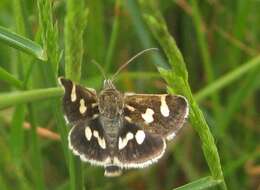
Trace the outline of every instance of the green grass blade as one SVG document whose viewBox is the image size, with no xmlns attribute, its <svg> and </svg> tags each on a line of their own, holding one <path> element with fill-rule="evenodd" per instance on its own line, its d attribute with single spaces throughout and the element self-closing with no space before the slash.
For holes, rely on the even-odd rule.
<svg viewBox="0 0 260 190">
<path fill-rule="evenodd" d="M 47 60 L 47 57 L 45 52 L 42 48 L 41 46 L 29 39 L 21 36 L 13 32 L 12 32 L 5 28 L 0 26 L 0 41 L 10 46 L 22 51 L 39 59 L 45 61 Z"/>
<path fill-rule="evenodd" d="M 16 107 L 15 111 L 13 115 L 11 127 L 11 131 L 10 142 L 12 150 L 12 156 L 14 160 L 14 162 L 18 168 L 19 170 L 21 166 L 21 161 L 23 148 L 24 144 L 24 135 L 23 126 L 25 118 L 25 113 L 26 109 L 25 105 L 22 104 L 17 106 Z"/>
<path fill-rule="evenodd" d="M 76 82 L 79 82 L 81 78 L 81 68 L 83 56 L 83 34 L 87 23 L 88 9 L 85 8 L 85 4 L 83 0 L 67 0 L 67 9 L 65 21 L 65 29 L 64 27 L 65 34 L 64 38 L 65 42 L 65 71 L 66 77 Z M 83 179 L 81 161 L 73 156 L 70 150 L 69 157 L 69 166 L 70 182 L 70 186 L 71 190 L 84 189 L 84 181 Z"/>
<path fill-rule="evenodd" d="M 124 2 L 127 10 L 128 9 L 131 16 L 133 20 L 134 28 L 135 29 L 140 41 L 142 48 L 146 49 L 149 48 L 154 47 L 156 48 L 157 46 L 158 45 L 153 42 L 151 35 L 146 27 L 139 10 L 138 4 L 136 1 L 128 0 Z M 159 67 L 165 68 L 169 68 L 169 67 L 165 61 L 160 55 L 159 53 L 155 53 L 150 55 L 151 56 L 151 60 L 153 64 Z"/>
<path fill-rule="evenodd" d="M 1 94 L 0 97 L 0 109 L 5 107 L 14 105 L 22 103 L 31 102 L 40 100 L 44 100 L 50 98 L 61 96 L 63 94 L 63 90 L 60 88 L 44 88 L 46 89 L 41 89 L 24 91 L 8 93 Z"/>
<path fill-rule="evenodd" d="M 192 16 L 196 32 L 198 42 L 199 48 L 200 46 L 201 55 L 203 62 L 204 70 L 206 75 L 206 79 L 208 83 L 213 81 L 214 79 L 214 75 L 212 69 L 211 63 L 211 59 L 207 42 L 206 37 L 206 32 L 203 23 L 200 13 L 198 5 L 196 0 L 191 0 Z"/>
<path fill-rule="evenodd" d="M 223 116 L 220 128 L 220 134 L 223 138 L 223 134 L 224 134 L 226 129 L 230 124 L 233 118 L 233 116 L 239 109 L 242 105 L 241 102 L 243 102 L 247 96 L 249 96 L 255 89 L 255 84 L 258 79 L 258 78 L 260 71 L 260 67 L 256 67 L 258 68 L 254 70 L 248 74 L 243 82 L 240 86 L 231 97 L 226 110 L 225 113 L 225 115 Z"/>
<path fill-rule="evenodd" d="M 12 86 L 14 86 L 20 89 L 23 87 L 21 86 L 23 86 L 21 81 L 15 78 L 15 76 L 14 76 L 2 68 L 0 66 L 0 80 L 4 81 Z"/>
<path fill-rule="evenodd" d="M 59 45 L 58 28 L 57 24 L 54 23 L 53 18 L 52 2 L 43 0 L 38 0 L 37 2 L 39 13 L 39 20 L 41 32 L 42 36 L 41 34 L 44 49 L 47 53 L 48 57 L 48 63 L 50 63 L 52 67 L 52 71 L 57 78 L 58 71 L 58 68 L 61 55 L 60 54 Z"/>
<path fill-rule="evenodd" d="M 165 79 L 169 86 L 169 90 L 183 95 L 187 98 L 190 104 L 190 114 L 189 118 L 192 125 L 197 132 L 200 138 L 202 145 L 202 149 L 213 178 L 217 180 L 221 180 L 223 182 L 221 185 L 221 189 L 227 189 L 224 181 L 223 174 L 220 162 L 219 154 L 212 135 L 205 119 L 202 112 L 196 102 L 191 92 L 190 87 L 188 83 L 188 75 L 184 61 L 181 53 L 177 47 L 175 41 L 171 36 L 168 31 L 166 24 L 163 18 L 157 8 L 156 2 L 151 0 L 149 1 L 139 0 L 141 10 L 146 21 L 149 27 L 153 34 L 160 44 L 164 51 L 172 67 L 172 70 L 167 70 L 159 68 L 159 70 L 163 78 Z"/>
<path fill-rule="evenodd" d="M 214 179 L 210 176 L 208 176 L 192 182 L 180 187 L 173 189 L 176 190 L 206 190 L 210 188 L 216 187 L 223 181 L 219 180 L 216 180 Z"/>
<path fill-rule="evenodd" d="M 257 56 L 243 64 L 229 73 L 223 76 L 207 86 L 203 89 L 196 93 L 195 97 L 197 101 L 200 101 L 204 99 L 208 96 L 225 87 L 230 84 L 235 80 L 239 79 L 245 74 L 260 65 L 260 55 L 258 56 Z"/>
<path fill-rule="evenodd" d="M 233 24 L 232 29 L 233 29 L 232 33 L 235 37 L 235 38 L 239 40 L 244 41 L 247 35 L 247 34 L 246 30 L 248 26 L 247 23 L 248 16 L 252 10 L 253 6 L 252 5 L 252 0 L 245 1 L 241 0 L 240 0 L 233 4 L 234 8 L 234 21 L 231 23 Z M 228 59 L 227 61 L 231 67 L 231 68 L 235 69 L 238 65 L 243 54 L 242 55 L 241 49 L 235 47 L 231 47 L 228 52 Z"/>
<path fill-rule="evenodd" d="M 79 82 L 81 77 L 81 68 L 83 53 L 83 33 L 85 29 L 87 22 L 87 18 L 88 12 L 84 5 L 84 1 L 82 0 L 68 0 L 67 3 L 67 12 L 65 20 L 65 69 L 66 77 L 76 82 Z"/>
<path fill-rule="evenodd" d="M 6 184 L 6 180 L 4 176 L 0 173 L 0 189 L 8 189 L 8 185 Z"/>
<path fill-rule="evenodd" d="M 45 189 L 43 173 L 44 173 L 42 162 L 41 148 L 40 148 L 38 136 L 36 132 L 37 128 L 36 123 L 35 112 L 33 106 L 34 105 L 29 104 L 28 107 L 29 117 L 29 121 L 31 125 L 31 148 L 32 146 L 31 153 L 31 161 L 34 171 L 33 178 L 35 185 L 35 189 L 39 190 L 43 190 Z"/>
<path fill-rule="evenodd" d="M 110 38 L 110 41 L 108 46 L 108 50 L 106 55 L 105 66 L 105 70 L 106 72 L 110 70 L 111 65 L 113 58 L 116 45 L 117 41 L 118 33 L 119 33 L 120 15 L 121 4 L 121 0 L 117 0 L 115 4 L 114 12 L 115 16 L 113 24 L 112 31 Z"/>
<path fill-rule="evenodd" d="M 201 55 L 205 73 L 206 74 L 206 78 L 207 84 L 213 82 L 215 77 L 214 74 L 212 67 L 212 63 L 207 40 L 207 35 L 206 30 L 203 25 L 203 21 L 201 17 L 200 11 L 199 9 L 197 0 L 191 0 L 192 13 L 192 17 L 196 31 L 197 38 L 198 44 L 200 48 Z M 211 93 L 212 100 L 214 105 L 213 108 L 214 111 L 216 116 L 219 114 L 216 113 L 220 113 L 220 106 L 219 97 L 217 93 L 213 93 L 212 95 Z"/>
</svg>

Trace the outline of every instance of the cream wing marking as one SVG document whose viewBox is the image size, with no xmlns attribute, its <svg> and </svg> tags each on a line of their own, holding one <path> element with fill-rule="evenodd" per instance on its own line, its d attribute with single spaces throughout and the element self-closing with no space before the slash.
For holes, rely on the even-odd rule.
<svg viewBox="0 0 260 190">
<path fill-rule="evenodd" d="M 120 136 L 119 139 L 118 146 L 119 150 L 123 149 L 127 144 L 130 139 L 131 141 L 134 137 L 134 135 L 130 132 L 128 132 L 126 136 L 124 136 L 126 137 L 122 139 Z"/>
<path fill-rule="evenodd" d="M 128 110 L 132 112 L 135 111 L 135 108 L 131 106 L 126 104 L 127 105 L 125 105 Z"/>
<path fill-rule="evenodd" d="M 71 101 L 74 102 L 75 102 L 77 98 L 76 91 L 76 86 L 73 82 L 72 86 L 71 95 Z"/>
<path fill-rule="evenodd" d="M 102 138 L 99 136 L 98 131 L 94 130 L 93 132 L 93 136 L 97 138 L 98 142 L 98 143 L 102 149 L 105 149 L 106 147 L 106 143 L 104 137 Z"/>
<path fill-rule="evenodd" d="M 153 114 L 154 116 L 154 111 L 152 109 L 148 108 L 147 108 L 145 113 L 141 115 L 143 116 L 141 117 L 146 121 L 144 122 L 148 124 L 154 121 Z"/>
<path fill-rule="evenodd" d="M 166 102 L 166 96 L 168 95 L 162 95 L 161 97 L 161 101 L 160 110 L 161 114 L 165 117 L 168 117 L 170 112 L 169 108 Z"/>
<path fill-rule="evenodd" d="M 143 130 L 138 130 L 136 134 L 135 133 L 135 138 L 138 144 L 142 144 L 145 138 L 145 134 Z"/>
<path fill-rule="evenodd" d="M 88 141 L 90 141 L 92 136 L 92 132 L 89 126 L 88 125 L 85 129 L 85 136 Z"/>
<path fill-rule="evenodd" d="M 81 99 L 80 102 L 80 106 L 79 110 L 81 114 L 83 114 L 87 111 L 87 107 L 86 107 L 84 99 Z"/>
<path fill-rule="evenodd" d="M 129 122 L 130 122 L 131 124 L 132 120 L 130 117 L 126 116 L 125 115 L 125 119 Z"/>
</svg>

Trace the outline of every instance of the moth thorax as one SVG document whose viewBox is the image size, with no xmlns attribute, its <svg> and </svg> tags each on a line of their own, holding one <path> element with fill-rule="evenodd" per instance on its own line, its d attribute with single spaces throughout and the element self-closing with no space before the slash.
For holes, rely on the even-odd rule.
<svg viewBox="0 0 260 190">
<path fill-rule="evenodd" d="M 99 110 L 101 115 L 109 119 L 113 119 L 121 115 L 123 111 L 123 98 L 121 93 L 115 89 L 105 89 L 107 90 L 103 90 L 99 96 Z"/>
</svg>

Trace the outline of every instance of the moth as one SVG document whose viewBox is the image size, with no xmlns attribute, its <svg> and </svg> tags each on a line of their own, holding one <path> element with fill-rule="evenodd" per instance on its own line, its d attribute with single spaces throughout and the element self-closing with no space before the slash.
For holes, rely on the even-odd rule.
<svg viewBox="0 0 260 190">
<path fill-rule="evenodd" d="M 72 126 L 69 133 L 68 138 L 69 147 L 75 155 L 79 156 L 81 160 L 89 163 L 93 165 L 101 166 L 105 168 L 104 176 L 113 177 L 121 175 L 123 169 L 136 168 L 144 168 L 156 162 L 162 157 L 165 152 L 166 146 L 166 141 L 172 140 L 184 124 L 189 112 L 188 102 L 185 97 L 179 95 L 161 94 L 136 94 L 122 93 L 117 90 L 111 79 L 105 79 L 102 90 L 98 93 L 93 89 L 81 86 L 66 78 L 60 77 L 59 82 L 64 89 L 63 106 L 65 120 Z"/>
</svg>

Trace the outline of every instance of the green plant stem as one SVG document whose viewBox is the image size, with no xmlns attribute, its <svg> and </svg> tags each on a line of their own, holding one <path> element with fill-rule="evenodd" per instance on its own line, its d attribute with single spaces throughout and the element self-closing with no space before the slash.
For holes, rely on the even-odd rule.
<svg viewBox="0 0 260 190">
<path fill-rule="evenodd" d="M 67 3 L 67 12 L 65 20 L 65 67 L 66 77 L 76 82 L 79 82 L 81 77 L 81 68 L 83 53 L 83 33 L 85 29 L 87 21 L 87 16 L 88 12 L 84 5 L 84 1 L 82 0 L 68 0 Z"/>
<path fill-rule="evenodd" d="M 204 27 L 203 29 L 203 20 L 202 20 L 198 6 L 198 4 L 197 0 L 191 0 L 192 13 L 192 17 L 194 24 L 196 30 L 197 38 L 199 45 L 202 57 L 204 69 L 205 71 L 207 84 L 212 83 L 214 80 L 214 74 L 212 68 L 212 63 L 210 54 L 208 50 L 209 50 L 207 41 L 206 36 L 206 32 Z M 217 93 L 212 93 L 211 96 L 213 102 L 213 106 L 212 106 L 216 117 L 217 115 L 218 117 L 218 113 L 221 113 L 220 108 L 220 104 L 219 97 Z"/>
<path fill-rule="evenodd" d="M 22 51 L 38 59 L 42 60 L 46 60 L 47 58 L 45 51 L 44 51 L 40 45 L 36 43 L 29 39 L 10 31 L 9 30 L 5 28 L 0 26 L 0 41 L 1 41 L 14 48 Z"/>
<path fill-rule="evenodd" d="M 116 0 L 115 6 L 114 9 L 115 16 L 113 24 L 112 31 L 110 38 L 110 40 L 107 53 L 106 55 L 105 66 L 105 70 L 107 73 L 110 69 L 113 58 L 116 45 L 120 26 L 120 16 L 121 4 L 121 0 Z"/>
<path fill-rule="evenodd" d="M 31 141 L 32 149 L 32 153 L 30 154 L 34 155 L 32 161 L 34 172 L 33 176 L 37 190 L 43 190 L 45 189 L 44 185 L 43 169 L 41 157 L 41 149 L 39 145 L 38 138 L 38 134 L 37 136 L 36 129 L 37 129 L 36 124 L 34 112 L 33 107 L 30 103 L 28 106 L 29 118 L 30 123 L 32 128 L 31 133 L 31 137 L 32 143 Z"/>
<path fill-rule="evenodd" d="M 165 22 L 163 18 L 157 8 L 155 1 L 151 0 L 149 1 L 139 0 L 141 10 L 148 26 L 159 43 L 163 49 L 168 59 L 171 66 L 172 66 L 172 70 L 168 70 L 159 68 L 159 70 L 163 77 L 167 81 L 170 90 L 183 95 L 188 99 L 190 106 L 190 113 L 189 117 L 192 125 L 197 132 L 200 138 L 202 145 L 202 149 L 210 170 L 212 177 L 216 180 L 222 180 L 221 189 L 226 189 L 226 187 L 223 175 L 218 152 L 217 148 L 215 144 L 214 139 L 210 131 L 202 112 L 196 102 L 191 92 L 188 82 L 188 75 L 184 61 L 181 53 L 177 47 L 175 41 L 169 33 Z"/>
<path fill-rule="evenodd" d="M 234 15 L 233 27 L 232 25 L 233 32 L 232 32 L 236 39 L 241 40 L 239 41 L 244 41 L 245 36 L 246 34 L 247 22 L 248 16 L 252 10 L 252 0 L 247 0 L 249 1 L 238 1 L 235 3 L 234 4 Z M 227 61 L 231 67 L 231 69 L 235 69 L 238 65 L 239 62 L 242 57 L 241 49 L 237 48 L 231 47 L 228 52 L 228 59 Z"/>
<path fill-rule="evenodd" d="M 7 71 L 0 67 L 0 80 L 4 81 L 9 84 L 16 87 L 16 88 L 21 89 L 22 87 L 23 86 L 21 81 L 15 78 L 16 77 L 11 74 L 7 72 Z"/>
<path fill-rule="evenodd" d="M 196 100 L 199 101 L 203 100 L 204 99 L 211 94 L 212 94 L 221 89 L 232 83 L 233 81 L 238 79 L 242 77 L 242 76 L 250 71 L 251 71 L 259 66 L 260 66 L 260 55 L 259 55 L 255 57 L 243 64 L 239 67 L 228 73 L 207 86 L 205 87 L 197 93 L 195 95 Z"/>
<path fill-rule="evenodd" d="M 157 47 L 157 44 L 154 43 L 151 36 L 149 32 L 145 26 L 145 24 L 140 13 L 137 1 L 130 0 L 126 0 L 124 4 L 126 9 L 130 11 L 129 12 L 133 20 L 133 24 L 140 41 L 142 48 L 146 49 L 149 48 L 153 47 Z M 163 58 L 157 53 L 151 55 L 151 60 L 153 64 L 159 67 L 165 68 L 169 68 L 169 67 Z"/>
<path fill-rule="evenodd" d="M 51 66 L 51 72 L 56 78 L 57 76 L 60 57 L 60 52 L 58 44 L 59 41 L 58 36 L 58 28 L 57 24 L 53 20 L 53 15 L 52 5 L 51 1 L 42 0 L 38 0 L 37 2 L 39 17 L 40 28 L 41 32 L 41 36 L 44 49 L 47 53 L 48 57 L 48 62 Z"/>
<path fill-rule="evenodd" d="M 210 176 L 206 177 L 205 177 L 192 182 L 180 187 L 173 189 L 176 190 L 206 190 L 210 188 L 217 187 L 217 185 L 221 184 L 221 180 L 216 180 L 214 179 Z"/>
<path fill-rule="evenodd" d="M 22 103 L 26 103 L 35 101 L 42 100 L 54 97 L 60 96 L 63 94 L 63 90 L 60 88 L 45 88 L 47 89 L 30 90 L 26 91 L 22 91 L 18 92 L 1 94 L 0 97 L 0 109 L 3 108 L 14 105 Z"/>
<path fill-rule="evenodd" d="M 83 54 L 83 35 L 87 22 L 88 9 L 85 8 L 84 0 L 67 0 L 67 9 L 65 21 L 65 26 L 64 30 L 65 34 L 64 38 L 65 42 L 65 71 L 66 77 L 76 82 L 79 82 L 81 78 L 81 69 Z M 84 189 L 84 178 L 82 174 L 82 168 L 81 163 L 78 158 L 74 157 L 70 151 L 68 160 L 69 162 L 70 184 L 70 188 L 73 190 Z"/>
</svg>

